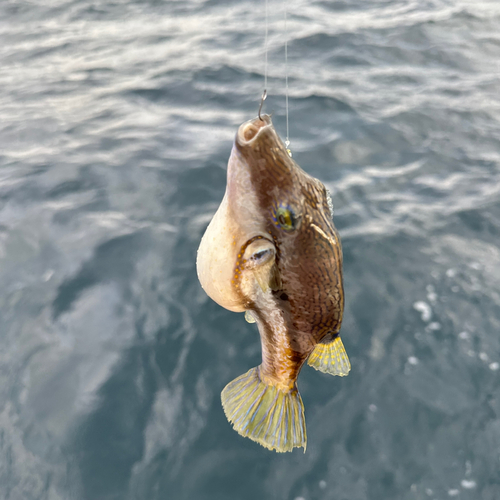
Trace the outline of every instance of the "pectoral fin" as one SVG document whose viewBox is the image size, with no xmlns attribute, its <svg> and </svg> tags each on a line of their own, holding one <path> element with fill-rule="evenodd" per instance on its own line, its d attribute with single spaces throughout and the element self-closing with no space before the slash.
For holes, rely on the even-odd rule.
<svg viewBox="0 0 500 500">
<path fill-rule="evenodd" d="M 349 373 L 351 366 L 340 336 L 337 335 L 334 339 L 326 343 L 318 343 L 308 358 L 308 365 L 318 370 L 332 375 L 345 376 Z"/>
<path fill-rule="evenodd" d="M 254 323 L 256 322 L 255 318 L 249 310 L 245 311 L 245 320 L 249 323 Z"/>
<path fill-rule="evenodd" d="M 278 267 L 274 261 L 272 268 L 271 266 L 271 268 L 269 278 L 269 287 L 274 291 L 281 290 L 282 286 L 282 283 L 280 273 Z"/>
<path fill-rule="evenodd" d="M 266 269 L 258 269 L 254 271 L 254 276 L 262 291 L 262 292 L 266 293 L 269 289 L 269 281 L 268 272 L 270 272 Z"/>
<path fill-rule="evenodd" d="M 277 266 L 275 262 L 269 262 L 265 265 L 257 268 L 252 269 L 253 275 L 255 279 L 261 288 L 262 292 L 266 293 L 270 289 L 274 291 L 281 289 L 282 285 L 281 278 Z"/>
</svg>

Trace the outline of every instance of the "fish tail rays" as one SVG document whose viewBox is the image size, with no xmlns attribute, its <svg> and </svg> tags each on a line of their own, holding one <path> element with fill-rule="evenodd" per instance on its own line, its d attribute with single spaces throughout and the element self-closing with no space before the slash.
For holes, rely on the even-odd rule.
<svg viewBox="0 0 500 500">
<path fill-rule="evenodd" d="M 334 339 L 326 343 L 318 343 L 308 358 L 308 365 L 322 372 L 338 376 L 345 376 L 349 373 L 351 366 L 346 352 L 342 342 L 340 336 L 336 336 Z"/>
<path fill-rule="evenodd" d="M 284 391 L 273 385 L 264 383 L 261 379 L 258 366 L 232 381 L 223 390 L 221 396 L 223 408 L 227 418 L 237 432 L 243 436 L 257 442 L 266 448 L 280 452 L 287 452 L 296 447 L 303 447 L 305 452 L 307 439 L 303 403 L 296 386 L 288 392 Z"/>
</svg>

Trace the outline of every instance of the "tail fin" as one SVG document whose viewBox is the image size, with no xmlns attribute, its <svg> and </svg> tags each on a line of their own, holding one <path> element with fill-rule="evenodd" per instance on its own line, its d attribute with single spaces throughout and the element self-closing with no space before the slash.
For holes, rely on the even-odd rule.
<svg viewBox="0 0 500 500">
<path fill-rule="evenodd" d="M 296 387 L 288 392 L 284 392 L 273 385 L 266 384 L 261 380 L 258 367 L 250 370 L 228 384 L 223 390 L 221 395 L 223 408 L 226 416 L 238 433 L 255 441 L 267 448 L 279 452 L 291 451 L 295 447 L 303 447 L 305 452 L 307 439 L 303 404 L 299 393 Z"/>
<path fill-rule="evenodd" d="M 351 367 L 349 360 L 342 342 L 338 334 L 332 341 L 325 343 L 318 343 L 308 358 L 308 364 L 317 370 L 333 375 L 344 376 L 348 375 Z"/>
</svg>

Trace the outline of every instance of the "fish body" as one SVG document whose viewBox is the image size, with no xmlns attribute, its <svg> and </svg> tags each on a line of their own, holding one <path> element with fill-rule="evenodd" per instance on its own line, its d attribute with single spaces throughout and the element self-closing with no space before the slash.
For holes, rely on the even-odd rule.
<svg viewBox="0 0 500 500">
<path fill-rule="evenodd" d="M 222 402 L 226 415 L 237 431 L 270 449 L 289 451 L 295 447 L 306 447 L 306 432 L 303 406 L 296 384 L 299 372 L 306 359 L 316 369 L 336 375 L 347 375 L 350 365 L 338 333 L 341 325 L 344 305 L 341 244 L 332 220 L 331 202 L 325 186 L 300 168 L 293 160 L 275 130 L 269 116 L 265 115 L 240 125 L 228 164 L 226 192 L 219 208 L 203 236 L 198 252 L 197 267 L 200 283 L 209 296 L 224 308 L 236 312 L 245 312 L 248 321 L 257 323 L 262 345 L 262 364 L 229 383 L 222 393 Z"/>
</svg>

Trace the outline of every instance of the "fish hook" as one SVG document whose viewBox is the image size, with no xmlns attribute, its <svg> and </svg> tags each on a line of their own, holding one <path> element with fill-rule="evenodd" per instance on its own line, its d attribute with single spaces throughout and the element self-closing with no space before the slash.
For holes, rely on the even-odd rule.
<svg viewBox="0 0 500 500">
<path fill-rule="evenodd" d="M 262 120 L 261 116 L 261 112 L 263 105 L 263 104 L 267 97 L 267 89 L 264 89 L 261 99 L 261 100 L 258 112 L 258 116 L 259 120 Z"/>
</svg>

